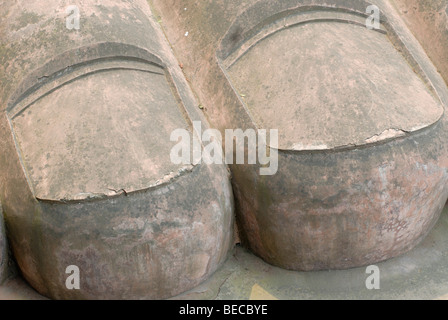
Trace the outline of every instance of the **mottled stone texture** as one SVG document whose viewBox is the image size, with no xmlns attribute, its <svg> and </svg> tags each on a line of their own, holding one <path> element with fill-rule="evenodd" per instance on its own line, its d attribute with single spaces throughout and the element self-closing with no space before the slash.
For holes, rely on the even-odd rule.
<svg viewBox="0 0 448 320">
<path fill-rule="evenodd" d="M 0 205 L 0 286 L 6 278 L 7 276 L 8 268 L 8 255 L 6 237 L 4 224 L 3 217 L 3 212 L 1 204 Z"/>
<path fill-rule="evenodd" d="M 411 31 L 416 37 L 426 51 L 428 55 L 444 78 L 447 84 L 448 82 L 448 0 L 392 0 L 391 2 L 395 5 L 399 13 L 408 26 Z"/>
<path fill-rule="evenodd" d="M 23 276 L 40 294 L 57 299 L 158 299 L 171 297 L 192 288 L 206 279 L 224 262 L 233 243 L 233 197 L 227 169 L 224 165 L 174 165 L 168 155 L 171 148 L 170 133 L 175 129 L 185 129 L 192 132 L 191 121 L 202 121 L 204 129 L 208 126 L 174 56 L 145 1 L 71 1 L 80 8 L 81 22 L 80 31 L 66 29 L 66 0 L 36 1 L 2 1 L 0 8 L 0 197 L 13 253 Z M 69 290 L 66 286 L 66 267 L 76 265 L 80 272 L 80 290 Z"/>
<path fill-rule="evenodd" d="M 354 0 L 289 0 L 283 1 L 251 0 L 201 1 L 151 0 L 156 12 L 162 17 L 162 27 L 205 109 L 212 124 L 223 130 L 229 128 L 279 129 L 279 170 L 275 176 L 260 176 L 258 166 L 231 165 L 240 234 L 245 245 L 262 258 L 275 265 L 296 270 L 318 270 L 347 268 L 374 263 L 399 255 L 411 249 L 423 239 L 438 219 L 448 196 L 448 144 L 447 119 L 445 113 L 448 97 L 446 85 L 390 3 L 382 0 L 369 2 Z M 372 31 L 366 29 L 366 8 L 373 3 L 381 9 L 381 30 Z"/>
</svg>

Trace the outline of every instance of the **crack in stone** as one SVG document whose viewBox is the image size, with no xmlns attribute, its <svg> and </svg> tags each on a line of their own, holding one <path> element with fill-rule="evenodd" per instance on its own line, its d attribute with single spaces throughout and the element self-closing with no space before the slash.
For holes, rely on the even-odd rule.
<svg viewBox="0 0 448 320">
<path fill-rule="evenodd" d="M 400 129 L 396 129 L 393 128 L 385 130 L 381 133 L 375 135 L 365 140 L 366 143 L 373 143 L 381 141 L 395 138 L 400 137 L 406 135 L 407 131 Z"/>
</svg>

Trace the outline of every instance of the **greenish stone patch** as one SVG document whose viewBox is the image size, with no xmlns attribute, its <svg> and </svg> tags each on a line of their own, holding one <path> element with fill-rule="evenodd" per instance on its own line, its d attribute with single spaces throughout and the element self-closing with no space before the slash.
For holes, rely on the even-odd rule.
<svg viewBox="0 0 448 320">
<path fill-rule="evenodd" d="M 39 15 L 33 12 L 23 11 L 23 12 L 16 21 L 17 23 L 18 24 L 14 25 L 13 30 L 19 30 L 31 24 L 35 24 L 39 22 L 40 21 L 42 17 Z"/>
</svg>

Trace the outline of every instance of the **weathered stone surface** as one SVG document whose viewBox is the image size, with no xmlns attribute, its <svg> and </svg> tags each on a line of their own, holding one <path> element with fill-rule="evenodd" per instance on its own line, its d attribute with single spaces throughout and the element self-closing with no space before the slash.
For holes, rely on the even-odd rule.
<svg viewBox="0 0 448 320">
<path fill-rule="evenodd" d="M 401 55 L 393 46 L 386 35 L 368 30 L 365 26 L 331 21 L 339 16 L 327 14 L 322 23 L 304 23 L 309 19 L 322 19 L 321 14 L 292 19 L 291 27 L 282 29 L 274 28 L 262 31 L 264 38 L 239 56 L 227 70 L 232 82 L 240 93 L 245 93 L 244 101 L 259 128 L 281 128 L 279 149 L 288 150 L 323 150 L 353 146 L 359 146 L 392 138 L 416 131 L 434 124 L 443 115 L 443 109 Z"/>
<path fill-rule="evenodd" d="M 426 52 L 448 84 L 448 0 L 392 0 L 392 2 L 397 8 L 399 13 L 417 39 L 422 45 Z"/>
<path fill-rule="evenodd" d="M 173 129 L 186 129 L 192 132 L 191 121 L 201 121 L 206 128 L 206 120 L 198 111 L 198 105 L 146 1 L 73 1 L 79 8 L 81 16 L 80 30 L 66 29 L 66 1 L 53 0 L 2 2 L 0 12 L 1 29 L 0 72 L 0 195 L 13 252 L 24 277 L 40 294 L 57 299 L 91 299 L 168 298 L 196 286 L 216 270 L 225 259 L 232 245 L 233 199 L 227 169 L 222 165 L 175 165 L 170 162 L 169 152 L 174 143 L 169 140 Z M 80 291 L 66 288 L 67 266 L 78 266 L 80 273 Z"/>
<path fill-rule="evenodd" d="M 251 250 L 270 263 L 294 270 L 316 270 L 353 267 L 373 263 L 399 255 L 413 248 L 429 231 L 437 220 L 448 196 L 448 177 L 447 120 L 444 113 L 448 100 L 447 88 L 418 43 L 390 4 L 386 1 L 260 0 L 198 1 L 153 0 L 166 34 L 205 108 L 212 123 L 222 129 L 243 128 L 279 129 L 279 170 L 275 176 L 260 176 L 258 166 L 232 165 L 233 184 L 242 239 Z M 373 3 L 381 9 L 381 31 L 366 30 L 367 7 Z"/>
<path fill-rule="evenodd" d="M 34 191 L 37 198 L 48 200 L 78 200 L 103 195 L 115 195 L 122 190 L 128 193 L 144 189 L 161 183 L 169 178 L 173 178 L 188 167 L 174 164 L 170 161 L 170 135 L 175 129 L 188 127 L 168 83 L 163 69 L 149 65 L 140 67 L 138 63 L 131 63 L 124 61 L 116 61 L 113 66 L 106 63 L 95 66 L 102 72 L 96 72 L 63 86 L 28 105 L 25 110 L 15 110 L 17 114 L 11 116 L 11 120 Z M 47 143 L 35 143 L 40 141 Z"/>
<path fill-rule="evenodd" d="M 7 246 L 6 237 L 3 219 L 3 211 L 0 203 L 0 286 L 6 278 L 7 277 L 8 265 L 8 257 Z"/>
</svg>

